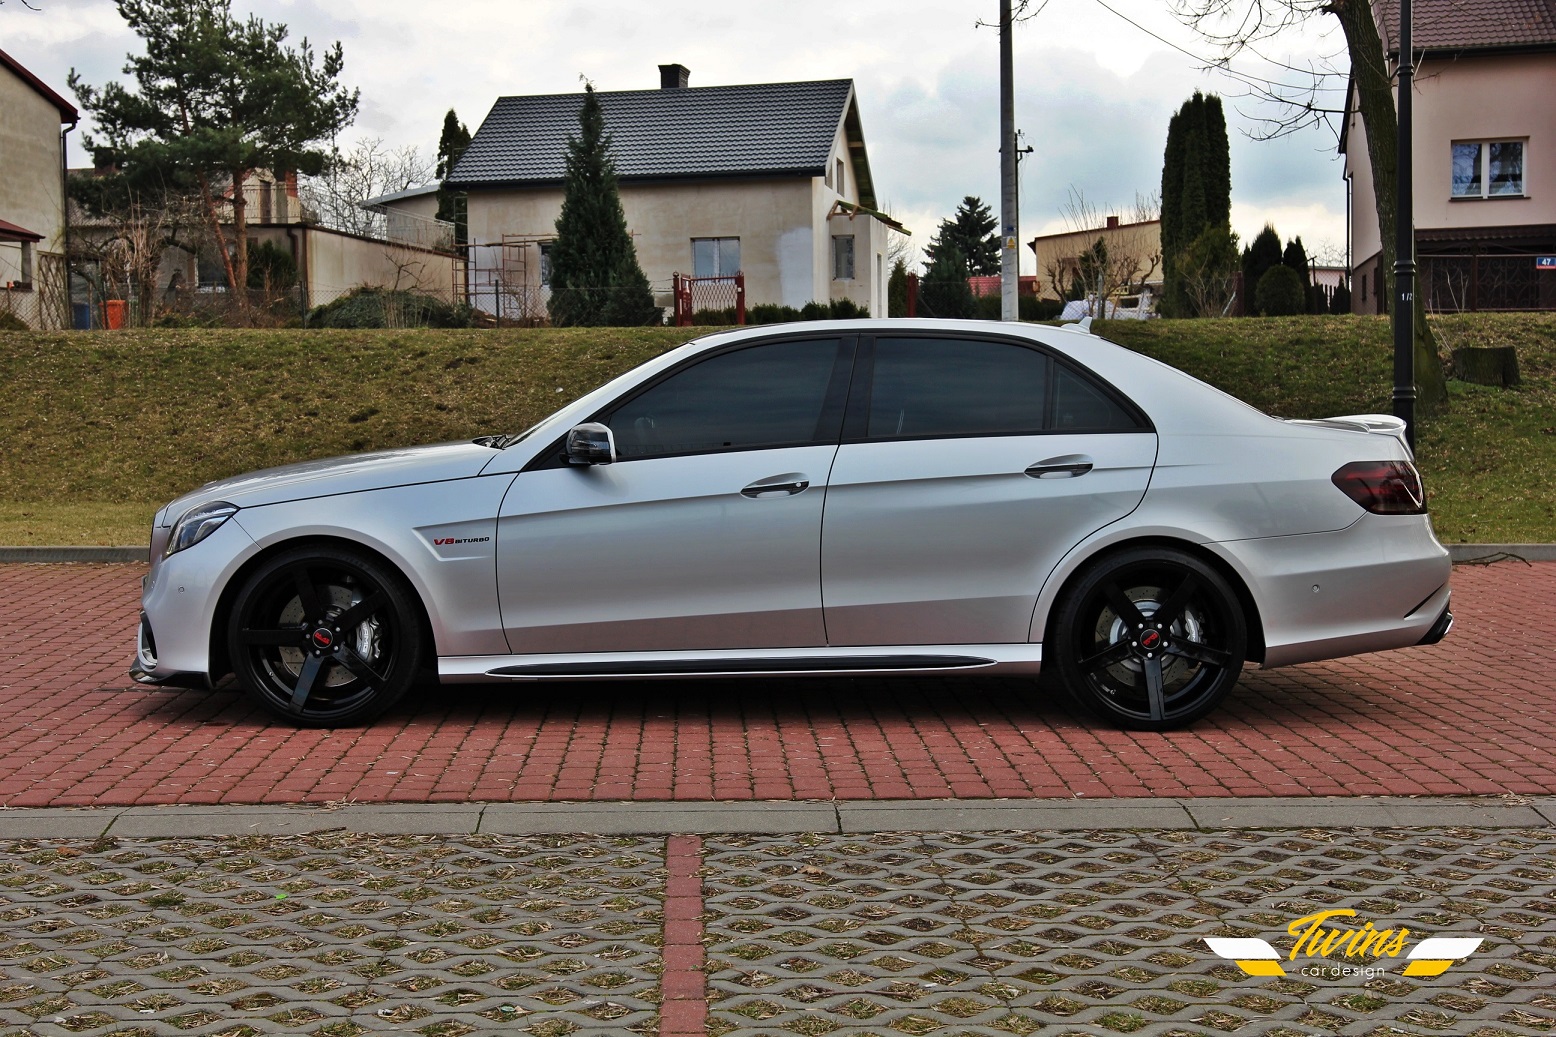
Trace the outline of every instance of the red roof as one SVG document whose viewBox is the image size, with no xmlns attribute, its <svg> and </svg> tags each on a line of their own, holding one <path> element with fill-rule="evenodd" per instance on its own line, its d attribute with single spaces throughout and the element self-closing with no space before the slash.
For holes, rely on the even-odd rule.
<svg viewBox="0 0 1556 1037">
<path fill-rule="evenodd" d="M 1412 50 L 1449 50 L 1556 45 L 1556 0 L 1411 0 Z M 1393 56 L 1398 50 L 1399 0 L 1378 0 L 1375 7 L 1386 52 Z"/>
<path fill-rule="evenodd" d="M 0 240 L 9 241 L 20 241 L 37 242 L 42 240 L 43 235 L 33 232 L 4 220 L 0 218 Z"/>
<path fill-rule="evenodd" d="M 35 91 L 51 103 L 59 110 L 62 122 L 68 122 L 73 126 L 79 121 L 79 115 L 77 109 L 41 81 L 37 77 L 4 51 L 0 49 L 0 65 L 8 69 Z"/>
</svg>

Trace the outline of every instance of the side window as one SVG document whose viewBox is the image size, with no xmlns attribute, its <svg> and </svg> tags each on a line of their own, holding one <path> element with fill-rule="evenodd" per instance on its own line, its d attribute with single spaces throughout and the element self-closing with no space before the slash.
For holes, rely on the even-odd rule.
<svg viewBox="0 0 1556 1037">
<path fill-rule="evenodd" d="M 819 428 L 828 399 L 828 390 L 841 347 L 837 338 L 768 343 L 716 355 L 676 373 L 621 405 L 603 421 L 613 430 L 619 458 L 627 459 L 808 444 L 833 433 Z"/>
<path fill-rule="evenodd" d="M 1022 346 L 992 341 L 918 338 L 904 339 L 881 338 L 876 341 L 870 405 L 866 434 L 868 438 L 922 437 L 1021 434 L 1043 430 L 1050 362 L 1043 353 Z"/>
<path fill-rule="evenodd" d="M 1104 391 L 1084 377 L 1057 364 L 1054 391 L 1053 430 L 1059 431 L 1130 430 L 1140 428 L 1139 423 Z"/>
</svg>

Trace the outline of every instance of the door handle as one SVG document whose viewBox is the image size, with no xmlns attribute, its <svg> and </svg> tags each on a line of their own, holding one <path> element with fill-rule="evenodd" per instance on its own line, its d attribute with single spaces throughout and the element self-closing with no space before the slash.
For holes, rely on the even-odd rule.
<svg viewBox="0 0 1556 1037">
<path fill-rule="evenodd" d="M 1025 469 L 1025 475 L 1035 478 L 1072 478 L 1081 476 L 1091 471 L 1094 465 L 1091 458 L 1081 455 L 1066 455 L 1047 459 L 1035 463 Z"/>
<path fill-rule="evenodd" d="M 809 480 L 795 475 L 786 475 L 756 482 L 745 487 L 740 491 L 743 496 L 753 499 L 760 499 L 768 497 L 794 495 L 802 492 L 810 486 Z"/>
</svg>

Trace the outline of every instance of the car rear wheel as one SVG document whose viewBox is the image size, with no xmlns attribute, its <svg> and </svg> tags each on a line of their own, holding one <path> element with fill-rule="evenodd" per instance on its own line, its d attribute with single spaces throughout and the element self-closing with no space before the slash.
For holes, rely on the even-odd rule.
<svg viewBox="0 0 1556 1037">
<path fill-rule="evenodd" d="M 1139 548 L 1107 556 L 1087 569 L 1061 602 L 1053 630 L 1054 657 L 1066 689 L 1089 710 L 1126 728 L 1165 730 L 1191 722 L 1212 709 L 1238 681 L 1246 648 L 1247 624 L 1236 594 L 1220 575 L 1192 555 L 1169 548 Z"/>
<path fill-rule="evenodd" d="M 423 650 L 422 628 L 408 588 L 398 574 L 369 556 L 348 550 L 319 547 L 288 552 L 271 559 L 249 578 L 236 600 L 227 637 L 235 674 L 249 696 L 278 716 L 302 726 L 331 727 L 364 723 L 385 711 L 405 694 L 416 678 Z"/>
</svg>

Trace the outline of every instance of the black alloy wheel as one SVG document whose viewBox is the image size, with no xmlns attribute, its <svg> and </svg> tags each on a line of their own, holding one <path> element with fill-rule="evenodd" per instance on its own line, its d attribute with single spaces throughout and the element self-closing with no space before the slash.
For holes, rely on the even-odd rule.
<svg viewBox="0 0 1556 1037">
<path fill-rule="evenodd" d="M 248 695 L 276 715 L 301 726 L 322 727 L 347 726 L 368 721 L 385 711 L 406 693 L 416 678 L 423 651 L 422 627 L 409 590 L 399 575 L 370 557 L 349 550 L 319 547 L 286 552 L 266 562 L 245 584 L 236 601 L 229 626 L 228 643 L 235 674 Z"/>
<path fill-rule="evenodd" d="M 1192 555 L 1170 548 L 1137 548 L 1104 557 L 1087 569 L 1063 599 L 1053 629 L 1054 656 L 1065 688 L 1088 709 L 1126 728 L 1162 731 L 1186 724 L 1210 711 L 1237 683 L 1246 651 L 1247 623 L 1236 595 L 1222 576 Z"/>
</svg>

